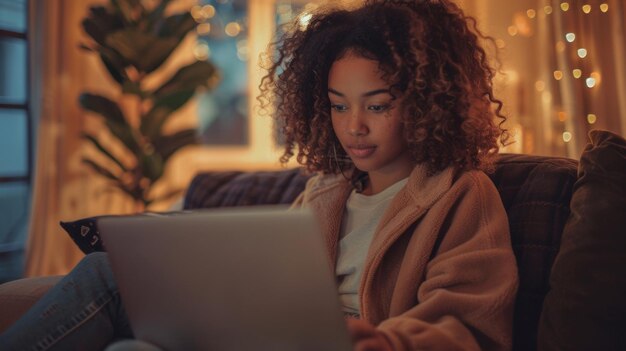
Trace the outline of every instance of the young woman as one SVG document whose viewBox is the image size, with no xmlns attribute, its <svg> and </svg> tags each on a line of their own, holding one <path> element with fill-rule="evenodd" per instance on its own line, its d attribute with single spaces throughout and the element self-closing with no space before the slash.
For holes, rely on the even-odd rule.
<svg viewBox="0 0 626 351">
<path fill-rule="evenodd" d="M 278 42 L 277 53 L 262 84 L 261 105 L 275 107 L 286 139 L 284 161 L 295 155 L 300 163 L 316 174 L 293 205 L 311 207 L 319 217 L 331 264 L 335 267 L 339 293 L 356 350 L 507 350 L 511 348 L 513 305 L 517 286 L 516 263 L 510 244 L 507 217 L 497 191 L 483 171 L 490 170 L 503 131 L 495 122 L 501 103 L 491 95 L 493 72 L 478 41 L 483 36 L 469 25 L 474 22 L 449 0 L 419 0 L 411 1 L 371 1 L 352 9 L 325 8 L 314 14 L 306 28 L 294 27 Z M 104 253 L 87 256 L 75 269 L 0 339 L 4 349 L 51 348 L 66 349 L 84 346 L 89 349 L 102 348 L 114 338 L 133 337 Z"/>
</svg>

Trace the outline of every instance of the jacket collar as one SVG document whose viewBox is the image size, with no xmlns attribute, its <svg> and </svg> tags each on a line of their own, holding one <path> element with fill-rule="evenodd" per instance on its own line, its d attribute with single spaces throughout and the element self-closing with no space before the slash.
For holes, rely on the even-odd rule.
<svg viewBox="0 0 626 351">
<path fill-rule="evenodd" d="M 376 256 L 382 255 L 403 232 L 422 215 L 451 187 L 455 174 L 454 168 L 450 167 L 434 175 L 428 175 L 426 165 L 420 164 L 413 169 L 406 185 L 398 192 L 381 218 L 374 237 L 366 261 L 366 267 L 371 266 L 367 262 L 371 262 Z M 341 175 L 326 175 L 320 176 L 311 187 L 308 196 L 308 206 L 318 215 L 320 227 L 328 253 L 332 268 L 336 262 L 338 240 L 347 200 L 353 188 L 348 179 Z"/>
</svg>

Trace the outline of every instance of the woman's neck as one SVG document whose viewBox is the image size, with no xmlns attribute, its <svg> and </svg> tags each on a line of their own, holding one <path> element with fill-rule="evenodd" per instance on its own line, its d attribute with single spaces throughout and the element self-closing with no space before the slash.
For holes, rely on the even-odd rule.
<svg viewBox="0 0 626 351">
<path fill-rule="evenodd" d="M 399 172 L 395 172 L 392 174 L 388 174 L 373 172 L 368 173 L 365 186 L 362 192 L 363 195 L 374 195 L 379 193 L 403 179 L 407 178 L 410 174 L 414 167 L 414 166 L 409 167 L 411 168 L 406 168 Z"/>
</svg>

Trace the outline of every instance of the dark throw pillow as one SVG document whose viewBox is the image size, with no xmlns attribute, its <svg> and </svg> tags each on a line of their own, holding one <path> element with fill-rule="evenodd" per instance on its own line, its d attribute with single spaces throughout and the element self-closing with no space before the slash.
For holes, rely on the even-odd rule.
<svg viewBox="0 0 626 351">
<path fill-rule="evenodd" d="M 66 222 L 61 221 L 60 224 L 63 229 L 68 233 L 71 238 L 77 245 L 83 253 L 88 254 L 94 252 L 107 251 L 100 234 L 98 227 L 98 220 L 107 217 L 118 217 L 113 215 L 103 215 L 79 219 L 74 221 Z M 170 216 L 190 211 L 175 211 L 173 212 L 165 212 L 161 213 L 153 212 L 145 212 L 134 216 Z"/>
<path fill-rule="evenodd" d="M 544 301 L 538 333 L 538 350 L 626 350 L 626 139 L 607 131 L 590 131 L 591 142 L 581 155 L 578 172 L 578 179 L 574 186 L 570 207 L 571 213 L 563 232 L 561 245 L 550 275 L 550 290 Z"/>
<path fill-rule="evenodd" d="M 60 221 L 61 226 L 69 235 L 83 253 L 88 254 L 93 252 L 106 251 L 101 239 L 97 224 L 97 221 L 100 216 L 85 218 L 69 222 Z"/>
</svg>

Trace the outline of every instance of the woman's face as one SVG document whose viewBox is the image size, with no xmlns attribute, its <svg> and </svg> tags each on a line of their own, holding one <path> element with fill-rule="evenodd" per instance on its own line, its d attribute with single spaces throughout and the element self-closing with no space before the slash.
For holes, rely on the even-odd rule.
<svg viewBox="0 0 626 351">
<path fill-rule="evenodd" d="M 414 165 L 404 141 L 402 129 L 400 101 L 394 100 L 390 92 L 390 85 L 383 79 L 377 62 L 348 52 L 345 56 L 334 62 L 329 72 L 328 85 L 328 94 L 331 105 L 331 113 L 333 129 L 342 146 L 357 168 L 368 173 L 371 181 L 382 180 L 389 185 L 408 176 Z"/>
</svg>

